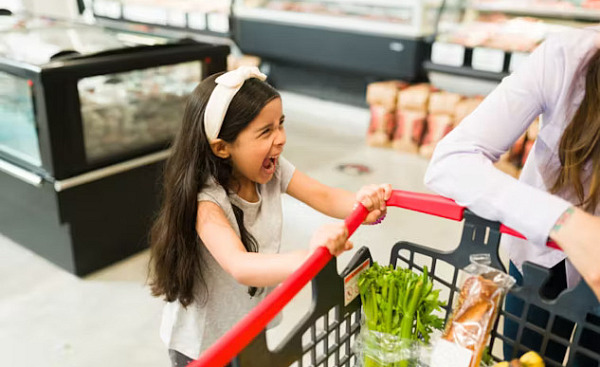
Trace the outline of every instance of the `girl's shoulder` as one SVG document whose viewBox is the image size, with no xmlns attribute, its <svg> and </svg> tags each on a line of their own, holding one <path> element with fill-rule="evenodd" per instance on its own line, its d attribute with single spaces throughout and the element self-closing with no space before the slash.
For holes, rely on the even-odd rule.
<svg viewBox="0 0 600 367">
<path fill-rule="evenodd" d="M 210 177 L 204 184 L 200 190 L 197 196 L 197 201 L 208 201 L 213 202 L 222 207 L 224 203 L 229 202 L 228 195 L 224 187 L 219 184 L 214 178 Z"/>
</svg>

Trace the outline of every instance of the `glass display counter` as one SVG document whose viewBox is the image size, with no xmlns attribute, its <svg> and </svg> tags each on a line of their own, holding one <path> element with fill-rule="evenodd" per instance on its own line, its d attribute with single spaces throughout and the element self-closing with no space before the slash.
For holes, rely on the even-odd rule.
<svg viewBox="0 0 600 367">
<path fill-rule="evenodd" d="M 82 276 L 144 248 L 150 221 L 157 208 L 161 168 L 169 153 L 168 148 L 180 125 L 187 97 L 200 81 L 208 75 L 225 70 L 230 47 L 197 42 L 187 39 L 175 39 L 129 32 L 79 23 L 13 16 L 0 16 L 0 232 L 74 273 Z"/>
</svg>

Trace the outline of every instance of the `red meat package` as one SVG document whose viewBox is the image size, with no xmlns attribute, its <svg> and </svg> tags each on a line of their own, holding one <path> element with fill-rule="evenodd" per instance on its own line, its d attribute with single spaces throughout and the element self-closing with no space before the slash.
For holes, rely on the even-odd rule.
<svg viewBox="0 0 600 367">
<path fill-rule="evenodd" d="M 400 110 L 396 112 L 396 129 L 394 135 L 392 144 L 393 148 L 404 152 L 417 153 L 421 142 L 424 136 L 426 120 L 427 115 L 425 111 L 407 110 Z"/>
<path fill-rule="evenodd" d="M 395 110 L 397 102 L 399 90 L 405 87 L 407 83 L 395 80 L 381 82 L 371 83 L 367 86 L 366 100 L 369 105 L 378 105 L 385 108 L 390 112 Z"/>
<path fill-rule="evenodd" d="M 424 136 L 422 144 L 419 150 L 419 154 L 427 158 L 431 158 L 438 142 L 454 128 L 454 120 L 452 115 L 448 114 L 430 114 L 427 118 L 426 132 Z"/>
<path fill-rule="evenodd" d="M 386 107 L 378 105 L 370 105 L 371 119 L 367 135 L 367 144 L 380 147 L 389 146 L 394 128 L 394 113 L 389 111 Z"/>
</svg>

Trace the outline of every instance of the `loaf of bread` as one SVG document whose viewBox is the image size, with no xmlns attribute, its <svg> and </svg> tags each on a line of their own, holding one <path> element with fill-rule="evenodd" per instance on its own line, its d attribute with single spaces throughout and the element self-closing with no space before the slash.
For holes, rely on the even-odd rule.
<svg viewBox="0 0 600 367">
<path fill-rule="evenodd" d="M 491 331 L 497 316 L 503 291 L 498 285 L 484 276 L 479 275 L 469 277 L 462 286 L 460 293 L 458 302 L 454 309 L 453 313 L 447 324 L 447 327 L 443 335 L 443 339 L 447 340 L 474 352 L 469 367 L 478 367 L 481 361 L 482 354 L 485 348 L 488 343 Z"/>
</svg>

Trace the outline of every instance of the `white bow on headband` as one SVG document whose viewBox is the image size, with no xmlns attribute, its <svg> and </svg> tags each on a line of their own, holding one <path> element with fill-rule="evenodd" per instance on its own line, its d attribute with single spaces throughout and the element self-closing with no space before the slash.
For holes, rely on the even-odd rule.
<svg viewBox="0 0 600 367">
<path fill-rule="evenodd" d="M 250 66 L 242 66 L 232 71 L 225 73 L 214 80 L 217 84 L 210 96 L 205 109 L 204 118 L 204 127 L 209 143 L 217 138 L 219 133 L 229 106 L 233 98 L 247 79 L 256 78 L 262 81 L 266 80 L 267 76 L 259 71 L 258 67 Z"/>
</svg>

